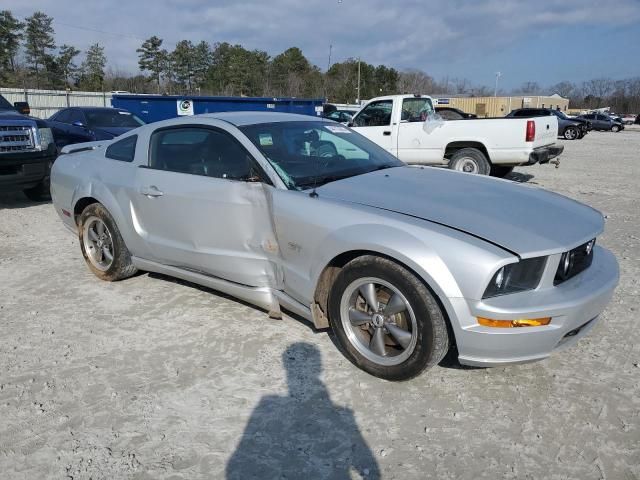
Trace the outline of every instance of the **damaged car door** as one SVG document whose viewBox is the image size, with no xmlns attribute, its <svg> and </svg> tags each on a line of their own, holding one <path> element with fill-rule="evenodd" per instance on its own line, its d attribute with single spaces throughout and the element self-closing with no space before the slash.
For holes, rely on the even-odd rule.
<svg viewBox="0 0 640 480">
<path fill-rule="evenodd" d="M 239 142 L 228 132 L 218 128 L 198 126 L 179 126 L 158 129 L 150 135 L 149 163 L 138 169 L 133 206 L 138 227 L 148 246 L 154 260 L 164 264 L 184 268 L 250 286 L 274 286 L 277 282 L 274 258 L 277 252 L 269 205 L 265 189 L 269 180 L 260 167 Z"/>
</svg>

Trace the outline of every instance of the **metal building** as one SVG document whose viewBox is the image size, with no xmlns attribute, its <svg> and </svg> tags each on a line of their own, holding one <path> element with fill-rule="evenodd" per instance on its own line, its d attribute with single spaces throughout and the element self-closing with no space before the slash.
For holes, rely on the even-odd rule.
<svg viewBox="0 0 640 480">
<path fill-rule="evenodd" d="M 548 96 L 526 95 L 503 97 L 479 97 L 457 96 L 433 96 L 437 106 L 448 106 L 460 109 L 468 113 L 476 114 L 479 117 L 503 117 L 513 110 L 520 108 L 548 108 L 559 109 L 566 113 L 569 107 L 569 100 L 557 94 Z"/>
</svg>

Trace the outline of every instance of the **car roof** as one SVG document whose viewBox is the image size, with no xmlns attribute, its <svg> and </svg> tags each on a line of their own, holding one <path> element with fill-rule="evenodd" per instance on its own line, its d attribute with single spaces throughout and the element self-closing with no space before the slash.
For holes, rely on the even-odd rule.
<svg viewBox="0 0 640 480">
<path fill-rule="evenodd" d="M 242 112 L 222 112 L 198 115 L 194 116 L 221 120 L 232 124 L 236 126 L 243 126 L 264 123 L 315 121 L 325 121 L 323 118 L 314 116 L 288 113 L 274 112 L 255 112 L 246 111 Z"/>
</svg>

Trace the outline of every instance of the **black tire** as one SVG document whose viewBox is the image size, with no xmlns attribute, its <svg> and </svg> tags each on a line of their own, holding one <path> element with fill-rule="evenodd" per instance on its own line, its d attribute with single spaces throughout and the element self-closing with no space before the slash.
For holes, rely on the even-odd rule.
<svg viewBox="0 0 640 480">
<path fill-rule="evenodd" d="M 449 350 L 449 338 L 445 317 L 438 303 L 428 288 L 413 274 L 401 266 L 388 259 L 374 256 L 364 256 L 351 261 L 341 270 L 331 289 L 329 297 L 329 313 L 332 330 L 343 353 L 353 364 L 370 374 L 391 381 L 401 381 L 410 379 L 439 363 Z M 405 353 L 409 356 L 401 363 L 394 365 L 383 365 L 366 358 L 351 341 L 343 324 L 341 310 L 344 297 L 347 293 L 349 286 L 360 280 L 364 280 L 372 277 L 383 280 L 394 286 L 405 298 L 414 314 L 416 323 L 415 342 L 413 349 Z M 366 335 L 366 327 L 357 327 L 363 329 Z"/>
<path fill-rule="evenodd" d="M 50 184 L 50 178 L 46 177 L 45 179 L 35 186 L 27 189 L 24 189 L 23 192 L 28 199 L 37 202 L 51 201 Z"/>
<path fill-rule="evenodd" d="M 27 198 L 33 201 L 38 202 L 48 201 L 51 200 L 50 185 L 50 175 L 52 164 L 50 161 L 47 167 L 46 175 L 39 183 L 33 187 L 23 190 L 23 192 Z"/>
<path fill-rule="evenodd" d="M 100 279 L 111 282 L 121 280 L 132 276 L 137 272 L 137 268 L 132 264 L 130 252 L 129 252 L 113 218 L 104 206 L 98 203 L 94 203 L 86 207 L 80 216 L 78 223 L 78 232 L 81 250 L 84 258 L 90 270 Z M 103 222 L 107 229 L 111 239 L 112 254 L 113 258 L 110 265 L 106 270 L 102 270 L 94 265 L 89 257 L 84 236 L 86 223 L 90 218 L 97 218 Z"/>
<path fill-rule="evenodd" d="M 505 177 L 513 171 L 514 167 L 512 166 L 506 166 L 492 165 L 490 175 L 496 177 L 503 178 Z"/>
<path fill-rule="evenodd" d="M 490 173 L 491 166 L 485 155 L 479 150 L 475 148 L 463 148 L 454 153 L 449 162 L 449 168 L 453 170 L 484 175 L 489 175 Z"/>
<path fill-rule="evenodd" d="M 580 134 L 579 130 L 575 127 L 567 127 L 563 133 L 563 137 L 567 140 L 573 140 L 578 139 Z"/>
<path fill-rule="evenodd" d="M 621 130 L 619 126 L 617 125 L 615 125 L 611 127 L 611 132 L 616 133 L 620 131 Z"/>
</svg>

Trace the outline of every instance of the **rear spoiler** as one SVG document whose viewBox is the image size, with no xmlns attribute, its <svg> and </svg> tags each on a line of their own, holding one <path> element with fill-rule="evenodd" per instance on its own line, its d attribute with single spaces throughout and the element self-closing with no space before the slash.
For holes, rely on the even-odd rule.
<svg viewBox="0 0 640 480">
<path fill-rule="evenodd" d="M 111 140 L 104 140 L 100 141 L 88 142 L 68 145 L 62 148 L 59 155 L 77 153 L 81 152 L 94 150 L 98 148 L 111 142 Z"/>
</svg>

